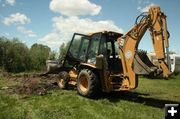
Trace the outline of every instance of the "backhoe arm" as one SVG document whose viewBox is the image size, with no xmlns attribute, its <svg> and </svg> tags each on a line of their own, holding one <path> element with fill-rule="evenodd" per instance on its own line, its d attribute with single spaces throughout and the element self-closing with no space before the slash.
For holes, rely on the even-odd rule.
<svg viewBox="0 0 180 119">
<path fill-rule="evenodd" d="M 134 27 L 130 30 L 123 36 L 119 38 L 118 39 L 119 46 L 120 50 L 120 55 L 122 63 L 123 68 L 124 80 L 125 83 L 123 83 L 122 87 L 128 87 L 131 89 L 132 89 L 136 88 L 138 84 L 138 80 L 137 75 L 134 71 L 133 60 L 134 62 L 136 52 L 138 48 L 138 45 L 141 39 L 147 30 L 148 29 L 149 29 L 151 36 L 153 44 L 157 59 L 158 59 L 159 65 L 163 72 L 163 76 L 166 78 L 169 76 L 170 72 L 170 71 L 165 61 L 165 50 L 164 43 L 166 47 L 167 50 L 169 46 L 168 39 L 168 35 L 166 25 L 166 16 L 161 12 L 159 7 L 157 6 L 154 7 L 151 7 L 147 15 L 141 14 L 142 18 L 139 23 L 136 23 Z"/>
<path fill-rule="evenodd" d="M 169 48 L 168 35 L 166 23 L 166 16 L 161 12 L 159 7 L 152 7 L 151 9 L 150 7 L 149 13 L 151 18 L 150 19 L 152 20 L 150 26 L 149 25 L 149 30 L 151 34 L 153 44 L 155 52 L 157 58 L 161 69 L 162 69 L 163 73 L 163 77 L 168 78 L 168 77 L 170 73 L 170 67 L 169 52 Z M 166 48 L 167 57 L 167 61 L 168 65 L 166 64 L 165 59 L 165 48 Z M 165 47 L 164 46 L 165 44 Z"/>
</svg>

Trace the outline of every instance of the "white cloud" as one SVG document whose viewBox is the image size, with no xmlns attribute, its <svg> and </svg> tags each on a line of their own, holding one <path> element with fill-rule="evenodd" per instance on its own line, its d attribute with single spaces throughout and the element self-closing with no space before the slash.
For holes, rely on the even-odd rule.
<svg viewBox="0 0 180 119">
<path fill-rule="evenodd" d="M 41 42 L 51 47 L 59 47 L 61 43 L 62 45 L 63 41 L 60 39 L 60 35 L 58 33 L 54 32 L 53 32 L 51 33 L 50 33 L 46 35 L 42 38 L 40 40 Z"/>
<path fill-rule="evenodd" d="M 120 32 L 122 32 L 122 29 L 120 29 L 115 25 L 113 21 L 109 20 L 95 21 L 92 20 L 88 18 L 82 19 L 81 19 L 77 17 L 71 17 L 65 18 L 61 16 L 59 17 L 54 17 L 53 20 L 53 27 L 59 32 L 69 33 L 78 32 L 85 33 L 85 34 L 90 32 L 94 32 L 106 30 L 110 30 Z"/>
<path fill-rule="evenodd" d="M 51 1 L 49 6 L 52 11 L 60 13 L 63 15 L 68 16 L 73 16 L 88 15 L 96 15 L 100 12 L 101 8 L 101 6 L 95 4 L 90 2 L 89 0 L 53 0 Z"/>
<path fill-rule="evenodd" d="M 101 9 L 101 6 L 95 4 L 90 2 L 89 0 L 51 0 L 49 7 L 54 12 L 62 13 L 60 14 L 64 16 L 61 16 L 52 18 L 53 24 L 53 29 L 51 33 L 47 34 L 43 37 L 39 39 L 40 42 L 45 44 L 52 48 L 59 48 L 59 47 L 62 43 L 66 43 L 71 40 L 72 37 L 74 32 L 79 33 L 86 34 L 94 32 L 105 31 L 105 30 L 110 31 L 114 31 L 122 33 L 123 31 L 122 29 L 115 25 L 115 23 L 111 20 L 104 20 L 96 21 L 89 18 L 81 18 L 78 16 L 87 15 L 98 15 Z"/>
<path fill-rule="evenodd" d="M 150 4 L 149 4 L 146 6 L 140 9 L 138 9 L 142 12 L 148 12 L 149 8 L 153 6 L 158 6 L 156 4 L 152 3 Z"/>
<path fill-rule="evenodd" d="M 15 5 L 16 1 L 17 0 L 6 0 L 5 3 L 12 6 Z"/>
<path fill-rule="evenodd" d="M 37 37 L 36 33 L 35 33 L 31 30 L 26 28 L 23 26 L 21 26 L 27 24 L 31 22 L 31 19 L 26 16 L 25 14 L 21 13 L 15 13 L 13 14 L 12 14 L 7 17 L 3 18 L 2 22 L 5 23 L 3 24 L 7 26 L 14 25 L 18 28 L 16 28 L 17 30 L 18 31 L 22 33 L 27 35 L 29 37 Z"/>
<path fill-rule="evenodd" d="M 17 29 L 18 31 L 24 34 L 28 35 L 28 37 L 37 37 L 37 36 L 32 30 L 26 29 L 26 28 L 22 26 L 18 26 Z"/>
<path fill-rule="evenodd" d="M 13 13 L 15 14 L 11 14 L 9 17 L 5 17 L 3 21 L 4 24 L 8 26 L 12 25 L 13 24 L 17 25 L 22 24 L 26 24 L 31 22 L 30 18 L 28 18 L 25 14 L 19 13 Z"/>
<path fill-rule="evenodd" d="M 110 20 L 94 21 L 90 19 L 86 18 L 87 19 L 81 19 L 77 17 L 71 17 L 65 18 L 61 16 L 59 17 L 54 17 L 53 20 L 53 25 L 55 32 L 48 34 L 41 39 L 41 41 L 42 41 L 48 45 L 52 47 L 59 47 L 64 41 L 65 43 L 68 42 L 70 39 L 71 41 L 72 34 L 76 32 L 86 34 L 94 32 L 102 31 L 106 30 L 110 31 L 114 31 L 122 33 L 123 31 L 123 30 L 119 28 L 115 25 L 113 21 Z"/>
<path fill-rule="evenodd" d="M 143 3 L 139 4 L 139 7 L 138 5 L 137 10 L 139 10 L 141 12 L 148 12 L 150 7 L 155 6 L 157 6 L 157 4 L 153 3 L 148 2 L 150 1 L 144 1 Z"/>
</svg>

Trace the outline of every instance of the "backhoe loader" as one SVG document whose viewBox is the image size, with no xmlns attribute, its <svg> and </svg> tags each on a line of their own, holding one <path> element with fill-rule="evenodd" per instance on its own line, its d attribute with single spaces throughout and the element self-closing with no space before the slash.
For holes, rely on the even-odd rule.
<svg viewBox="0 0 180 119">
<path fill-rule="evenodd" d="M 73 37 L 71 41 L 65 57 L 64 57 L 56 67 L 49 67 L 49 71 L 46 73 L 57 73 L 59 77 L 57 82 L 60 88 L 64 89 L 68 88 L 68 85 L 76 85 L 78 93 L 83 96 L 88 97 L 92 97 L 96 96 L 101 92 L 124 91 L 135 89 L 138 85 L 138 75 L 158 75 L 162 74 L 164 78 L 168 78 L 170 74 L 169 53 L 169 45 L 168 41 L 169 35 L 166 24 L 166 18 L 165 14 L 161 11 L 159 6 L 154 6 L 149 9 L 149 12 L 140 14 L 137 18 L 134 26 L 124 35 L 120 33 L 109 31 L 98 32 L 86 35 L 77 33 L 74 33 Z M 138 45 L 141 39 L 147 30 L 149 30 L 151 37 L 153 45 L 158 61 L 158 66 L 154 66 L 147 57 L 146 53 L 138 50 Z"/>
</svg>

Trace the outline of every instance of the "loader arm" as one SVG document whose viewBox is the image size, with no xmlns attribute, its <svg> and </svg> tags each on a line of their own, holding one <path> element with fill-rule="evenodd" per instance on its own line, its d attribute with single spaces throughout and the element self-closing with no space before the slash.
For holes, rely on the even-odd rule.
<svg viewBox="0 0 180 119">
<path fill-rule="evenodd" d="M 170 68 L 168 68 L 168 66 L 165 61 L 165 48 L 166 46 L 166 51 L 168 56 L 168 49 L 169 45 L 168 40 L 168 35 L 166 23 L 166 17 L 163 12 L 160 11 L 160 7 L 156 6 L 150 8 L 148 13 L 145 14 L 147 15 L 142 14 L 137 18 L 142 17 L 139 23 L 136 23 L 133 28 L 128 31 L 125 35 L 119 38 L 118 39 L 119 46 L 120 50 L 120 56 L 122 63 L 124 78 L 124 87 L 127 87 L 127 84 L 129 88 L 132 89 L 136 88 L 138 84 L 138 79 L 137 75 L 134 71 L 133 61 L 135 60 L 135 55 L 138 48 L 139 43 L 141 40 L 141 39 L 147 30 L 150 32 L 154 49 L 155 53 L 159 63 L 160 68 L 162 69 L 163 77 L 167 78 L 169 76 L 170 72 Z M 169 59 L 166 61 L 169 62 Z M 126 83 L 129 82 L 129 84 Z"/>
</svg>

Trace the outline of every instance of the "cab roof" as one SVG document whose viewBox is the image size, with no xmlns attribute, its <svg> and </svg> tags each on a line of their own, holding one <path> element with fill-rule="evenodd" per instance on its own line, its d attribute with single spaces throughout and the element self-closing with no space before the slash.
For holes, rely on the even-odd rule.
<svg viewBox="0 0 180 119">
<path fill-rule="evenodd" d="M 116 32 L 112 31 L 101 31 L 99 32 L 89 33 L 88 36 L 92 36 L 96 34 L 103 34 L 108 36 L 109 37 L 118 38 L 124 35 L 121 33 Z"/>
<path fill-rule="evenodd" d="M 124 34 L 112 31 L 98 31 L 100 32 L 96 32 L 88 33 L 88 36 L 90 36 L 94 34 L 99 34 L 100 33 L 112 35 L 118 35 L 122 36 Z"/>
</svg>

